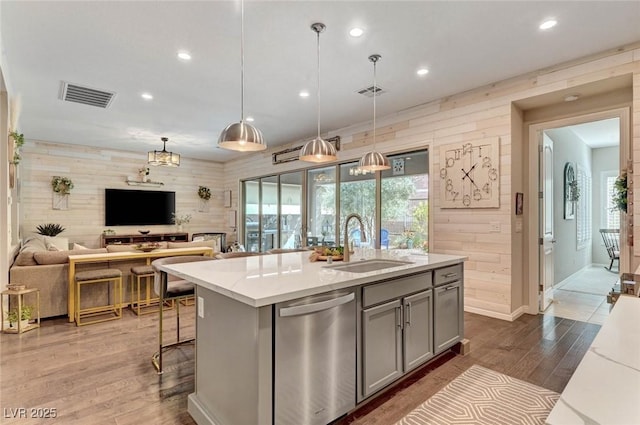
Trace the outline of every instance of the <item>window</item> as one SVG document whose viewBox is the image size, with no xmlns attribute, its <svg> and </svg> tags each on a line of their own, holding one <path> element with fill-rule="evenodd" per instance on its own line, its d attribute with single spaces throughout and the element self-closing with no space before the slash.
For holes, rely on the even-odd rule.
<svg viewBox="0 0 640 425">
<path fill-rule="evenodd" d="M 616 229 L 620 229 L 620 213 L 616 208 L 612 200 L 614 193 L 615 182 L 617 178 L 617 171 L 608 171 L 603 173 L 603 182 L 602 186 L 604 189 L 602 203 L 605 207 L 605 210 L 602 216 L 602 222 L 601 224 L 603 228 Z"/>
<path fill-rule="evenodd" d="M 585 169 L 578 164 L 577 167 L 577 177 L 579 192 L 579 197 L 577 201 L 576 225 L 577 227 L 577 249 L 583 249 L 591 242 L 592 234 L 592 225 L 591 184 L 591 177 L 586 173 Z"/>
<path fill-rule="evenodd" d="M 348 214 L 356 213 L 362 216 L 365 234 L 361 234 L 360 225 L 354 220 L 350 221 L 349 238 L 357 246 L 362 244 L 383 249 L 405 249 L 418 248 L 427 251 L 428 242 L 428 150 L 423 150 L 389 156 L 392 169 L 376 173 L 363 173 L 357 166 L 357 161 L 259 178 L 243 180 L 244 218 L 244 242 L 247 250 L 263 252 L 274 247 L 291 248 L 320 245 L 332 246 L 344 244 L 342 240 L 345 220 Z"/>
</svg>

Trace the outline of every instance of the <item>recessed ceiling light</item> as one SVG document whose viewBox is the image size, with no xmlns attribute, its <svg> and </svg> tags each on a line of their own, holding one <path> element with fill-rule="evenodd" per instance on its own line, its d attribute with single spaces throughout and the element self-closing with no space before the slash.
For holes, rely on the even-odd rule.
<svg viewBox="0 0 640 425">
<path fill-rule="evenodd" d="M 359 28 L 355 27 L 357 28 L 352 28 L 349 32 L 350 36 L 355 37 L 359 37 L 363 35 L 364 31 L 362 28 Z"/>
<path fill-rule="evenodd" d="M 570 94 L 572 95 L 567 95 L 564 99 L 565 102 L 570 102 L 578 100 L 580 96 L 579 94 Z"/>
<path fill-rule="evenodd" d="M 422 76 L 427 75 L 429 72 L 430 71 L 426 68 L 422 68 L 417 70 L 417 75 Z"/>
<path fill-rule="evenodd" d="M 309 97 L 309 95 L 310 95 L 308 91 L 304 90 L 303 90 L 299 92 L 299 96 L 305 98 Z"/>
<path fill-rule="evenodd" d="M 189 52 L 185 51 L 180 51 L 177 56 L 178 56 L 179 59 L 184 60 L 186 61 L 191 60 L 191 56 Z"/>
<path fill-rule="evenodd" d="M 146 100 L 152 100 L 153 98 L 153 96 L 151 94 L 147 93 L 142 93 L 141 97 Z"/>
<path fill-rule="evenodd" d="M 539 29 L 544 30 L 550 29 L 551 28 L 557 25 L 557 21 L 554 19 L 546 19 L 541 25 L 540 23 Z"/>
<path fill-rule="evenodd" d="M 245 118 L 245 121 L 249 122 L 253 122 L 254 120 L 254 118 L 249 116 Z"/>
</svg>

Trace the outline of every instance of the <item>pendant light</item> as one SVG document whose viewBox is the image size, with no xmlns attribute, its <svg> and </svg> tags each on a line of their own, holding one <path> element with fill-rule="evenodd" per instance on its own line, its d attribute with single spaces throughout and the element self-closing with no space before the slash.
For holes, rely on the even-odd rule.
<svg viewBox="0 0 640 425">
<path fill-rule="evenodd" d="M 261 151 L 266 149 L 267 147 L 262 134 L 258 129 L 249 124 L 244 122 L 244 2 L 241 0 L 241 120 L 236 123 L 232 123 L 223 130 L 218 139 L 218 146 L 225 149 L 244 152 L 249 151 Z"/>
<path fill-rule="evenodd" d="M 315 23 L 311 25 L 311 29 L 317 33 L 317 65 L 318 71 L 317 94 L 317 137 L 305 144 L 300 152 L 299 159 L 302 161 L 317 163 L 323 163 L 337 160 L 337 153 L 335 148 L 332 144 L 321 138 L 320 133 L 320 33 L 324 31 L 326 27 L 321 23 Z"/>
<path fill-rule="evenodd" d="M 180 166 L 180 155 L 166 150 L 166 143 L 169 139 L 166 137 L 162 137 L 161 139 L 163 143 L 163 151 L 156 151 L 156 150 L 148 152 L 148 164 L 155 166 L 161 166 L 176 167 Z"/>
<path fill-rule="evenodd" d="M 373 63 L 374 76 L 373 83 L 373 150 L 365 154 L 359 161 L 358 168 L 365 171 L 373 171 L 386 170 L 391 168 L 388 158 L 384 155 L 376 151 L 376 94 L 378 90 L 376 83 L 376 67 L 377 61 L 381 59 L 381 55 L 375 54 L 368 57 L 369 61 Z"/>
</svg>

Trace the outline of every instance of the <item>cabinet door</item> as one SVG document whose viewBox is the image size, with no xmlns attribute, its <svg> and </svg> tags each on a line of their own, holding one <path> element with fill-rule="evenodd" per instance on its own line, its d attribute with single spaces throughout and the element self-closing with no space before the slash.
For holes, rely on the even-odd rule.
<svg viewBox="0 0 640 425">
<path fill-rule="evenodd" d="M 438 353 L 450 347 L 457 342 L 462 339 L 463 329 L 463 298 L 461 282 L 457 281 L 440 287 L 436 287 L 434 294 L 434 331 L 435 353 Z"/>
<path fill-rule="evenodd" d="M 402 375 L 402 332 L 401 303 L 399 299 L 381 305 L 363 310 L 362 329 L 363 355 L 362 354 L 363 393 L 365 397 L 382 388 Z"/>
<path fill-rule="evenodd" d="M 432 299 L 432 291 L 429 290 L 404 298 L 403 302 L 404 318 L 404 372 L 407 372 L 423 363 L 434 355 L 433 348 L 433 343 L 432 324 L 433 320 Z"/>
</svg>

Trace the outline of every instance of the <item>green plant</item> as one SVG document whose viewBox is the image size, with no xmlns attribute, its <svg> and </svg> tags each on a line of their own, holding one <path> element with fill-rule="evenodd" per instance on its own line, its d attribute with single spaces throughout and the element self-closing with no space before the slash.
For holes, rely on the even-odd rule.
<svg viewBox="0 0 640 425">
<path fill-rule="evenodd" d="M 70 192 L 74 187 L 72 180 L 66 177 L 54 176 L 51 181 L 52 188 L 55 193 L 70 194 Z"/>
<path fill-rule="evenodd" d="M 58 224 L 50 223 L 39 225 L 36 228 L 38 234 L 47 236 L 54 237 L 63 232 L 65 228 Z"/>
<path fill-rule="evenodd" d="M 172 218 L 173 222 L 177 225 L 188 224 L 190 221 L 192 217 L 190 214 L 181 215 L 177 215 L 174 211 L 174 213 L 172 213 Z"/>
<path fill-rule="evenodd" d="M 12 163 L 16 165 L 20 162 L 21 158 L 19 151 L 19 150 L 24 144 L 24 135 L 15 131 L 13 131 L 9 133 L 9 137 L 13 138 L 15 146 L 13 158 L 9 161 Z"/>
<path fill-rule="evenodd" d="M 614 191 L 612 199 L 614 205 L 613 210 L 627 212 L 627 177 L 626 173 L 622 173 L 616 180 L 614 184 Z"/>
<path fill-rule="evenodd" d="M 198 196 L 202 199 L 205 200 L 209 200 L 211 197 L 211 191 L 208 187 L 204 186 L 199 186 L 198 192 Z"/>
<path fill-rule="evenodd" d="M 7 313 L 7 320 L 11 323 L 15 323 L 19 320 L 31 320 L 34 309 L 31 305 L 26 305 L 22 306 L 20 317 L 19 317 L 17 308 L 12 310 Z"/>
</svg>

